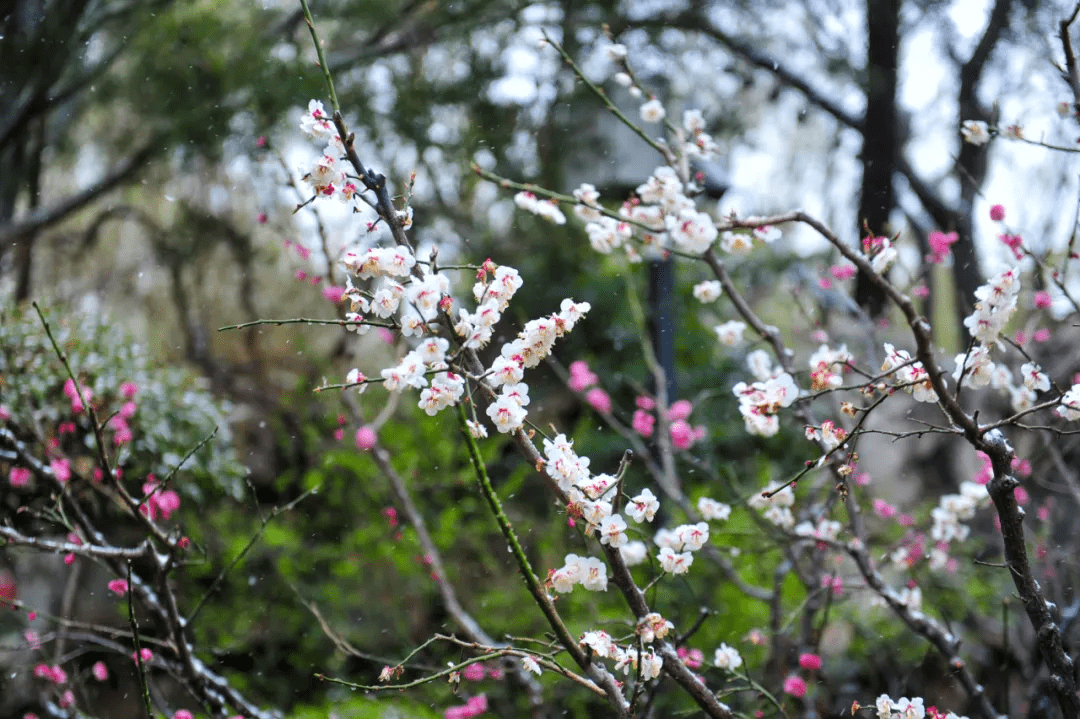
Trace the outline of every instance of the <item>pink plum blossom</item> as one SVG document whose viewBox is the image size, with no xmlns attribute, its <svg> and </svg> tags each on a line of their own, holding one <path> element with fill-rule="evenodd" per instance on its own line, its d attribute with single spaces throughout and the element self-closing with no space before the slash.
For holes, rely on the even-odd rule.
<svg viewBox="0 0 1080 719">
<path fill-rule="evenodd" d="M 612 408 L 612 402 L 610 396 L 601 388 L 595 387 L 588 391 L 585 398 L 587 403 L 595 410 L 602 414 L 610 413 Z"/>
<path fill-rule="evenodd" d="M 355 442 L 359 450 L 370 450 L 375 446 L 377 439 L 375 431 L 369 426 L 365 425 L 357 430 L 355 436 Z"/>
</svg>

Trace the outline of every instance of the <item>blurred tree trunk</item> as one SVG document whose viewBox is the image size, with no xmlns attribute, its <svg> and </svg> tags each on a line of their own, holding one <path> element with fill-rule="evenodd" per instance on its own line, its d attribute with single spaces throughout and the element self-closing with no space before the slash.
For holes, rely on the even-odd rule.
<svg viewBox="0 0 1080 719">
<path fill-rule="evenodd" d="M 863 171 L 857 220 L 859 237 L 864 236 L 866 227 L 873 236 L 889 235 L 888 219 L 895 204 L 893 180 L 898 152 L 896 93 L 898 81 L 899 29 L 900 0 L 866 0 L 868 49 L 865 84 L 867 103 L 862 129 L 863 139 L 862 159 Z M 872 318 L 880 315 L 885 306 L 886 297 L 865 275 L 859 274 L 856 285 L 856 300 Z"/>
</svg>

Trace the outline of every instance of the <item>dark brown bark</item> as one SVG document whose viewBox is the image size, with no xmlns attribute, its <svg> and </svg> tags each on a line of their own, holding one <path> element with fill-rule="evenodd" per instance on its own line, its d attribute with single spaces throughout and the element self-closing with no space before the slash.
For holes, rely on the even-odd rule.
<svg viewBox="0 0 1080 719">
<path fill-rule="evenodd" d="M 867 107 L 862 127 L 863 135 L 862 163 L 863 169 L 858 217 L 860 235 L 868 231 L 875 236 L 888 235 L 890 231 L 888 220 L 895 203 L 893 179 L 898 151 L 898 141 L 896 98 L 898 72 L 900 0 L 866 0 L 868 51 L 866 73 L 866 87 Z M 872 317 L 879 316 L 885 307 L 886 297 L 868 277 L 861 274 L 857 278 L 855 300 Z"/>
</svg>

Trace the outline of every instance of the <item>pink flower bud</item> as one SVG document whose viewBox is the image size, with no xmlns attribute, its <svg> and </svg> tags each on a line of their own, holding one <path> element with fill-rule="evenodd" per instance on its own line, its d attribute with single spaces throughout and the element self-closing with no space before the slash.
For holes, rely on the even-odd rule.
<svg viewBox="0 0 1080 719">
<path fill-rule="evenodd" d="M 602 414 L 610 413 L 612 408 L 612 403 L 609 395 L 603 389 L 597 388 L 593 388 L 587 393 L 585 398 L 587 402 L 593 409 Z"/>
<path fill-rule="evenodd" d="M 801 698 L 805 696 L 807 692 L 807 686 L 805 681 L 800 677 L 796 675 L 790 675 L 784 680 L 783 687 L 784 692 L 797 698 Z"/>
<path fill-rule="evenodd" d="M 29 483 L 31 476 L 31 472 L 29 469 L 20 467 L 12 467 L 9 473 L 9 481 L 12 487 L 22 487 Z"/>
<path fill-rule="evenodd" d="M 690 401 L 683 399 L 675 402 L 670 406 L 665 416 L 669 422 L 673 422 L 687 419 L 693 410 L 693 406 Z"/>
<path fill-rule="evenodd" d="M 370 427 L 365 425 L 357 430 L 355 436 L 355 441 L 358 449 L 366 451 L 371 449 L 376 445 L 377 437 L 375 431 Z"/>
</svg>

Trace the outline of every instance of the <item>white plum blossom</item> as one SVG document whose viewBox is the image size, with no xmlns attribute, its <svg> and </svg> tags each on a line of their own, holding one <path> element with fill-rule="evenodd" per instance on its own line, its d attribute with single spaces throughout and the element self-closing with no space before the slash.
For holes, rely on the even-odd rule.
<svg viewBox="0 0 1080 719">
<path fill-rule="evenodd" d="M 658 558 L 662 569 L 666 572 L 677 575 L 686 573 L 693 562 L 693 556 L 691 552 L 685 552 L 679 553 L 668 547 L 662 547 L 658 555 Z"/>
<path fill-rule="evenodd" d="M 651 522 L 660 506 L 659 501 L 649 488 L 645 488 L 636 496 L 631 499 L 627 507 L 627 512 L 632 519 L 638 523 L 645 521 Z"/>
<path fill-rule="evenodd" d="M 605 591 L 607 587 L 607 579 L 606 566 L 602 560 L 594 557 L 581 557 L 575 554 L 568 554 L 565 559 L 564 566 L 550 573 L 549 579 L 554 589 L 561 594 L 570 592 L 576 584 L 581 583 L 584 588 L 593 591 Z"/>
<path fill-rule="evenodd" d="M 651 612 L 638 622 L 636 631 L 644 643 L 650 643 L 657 639 L 663 639 L 674 627 L 673 623 L 664 619 L 659 613 Z"/>
<path fill-rule="evenodd" d="M 648 554 L 648 547 L 643 541 L 635 540 L 619 546 L 620 553 L 624 562 L 628 566 L 636 566 L 643 563 L 646 559 Z"/>
<path fill-rule="evenodd" d="M 372 313 L 381 318 L 387 318 L 393 315 L 398 309 L 400 301 L 404 294 L 405 288 L 401 285 L 392 281 L 388 281 L 385 285 L 375 292 L 371 304 L 371 309 Z"/>
<path fill-rule="evenodd" d="M 657 99 L 653 98 L 640 107 L 640 116 L 643 121 L 649 123 L 657 123 L 661 121 L 665 118 L 666 114 L 665 110 L 661 102 Z"/>
<path fill-rule="evenodd" d="M 595 630 L 584 633 L 579 641 L 579 644 L 590 648 L 594 654 L 603 658 L 610 658 L 614 656 L 616 646 L 610 635 L 601 630 Z"/>
<path fill-rule="evenodd" d="M 990 385 L 996 365 L 990 359 L 989 348 L 980 344 L 964 354 L 957 355 L 955 359 L 956 366 L 953 377 L 958 384 L 962 382 L 964 387 L 979 388 Z"/>
<path fill-rule="evenodd" d="M 469 418 L 466 422 L 470 436 L 477 439 L 488 437 L 487 429 L 480 423 Z"/>
<path fill-rule="evenodd" d="M 578 202 L 573 209 L 574 214 L 581 220 L 586 223 L 598 221 L 605 216 L 599 211 L 599 193 L 593 185 L 588 183 L 583 183 L 579 188 L 573 191 L 573 195 Z"/>
<path fill-rule="evenodd" d="M 683 185 L 674 169 L 665 164 L 656 168 L 646 182 L 638 186 L 635 191 L 642 203 L 653 205 L 659 205 L 670 214 L 678 214 L 679 210 L 689 207 L 693 208 L 693 203 L 683 193 Z"/>
<path fill-rule="evenodd" d="M 612 513 L 613 509 L 612 505 L 609 501 L 601 499 L 602 500 L 586 500 L 581 503 L 582 518 L 587 522 L 587 532 L 595 531 Z"/>
<path fill-rule="evenodd" d="M 820 427 L 807 426 L 805 429 L 805 434 L 808 440 L 819 442 L 825 451 L 830 451 L 841 445 L 847 437 L 847 433 L 845 429 L 837 425 L 830 420 L 825 420 Z"/>
<path fill-rule="evenodd" d="M 300 129 L 306 134 L 316 139 L 329 139 L 337 136 L 337 130 L 330 117 L 325 110 L 322 102 L 312 99 L 309 103 L 307 112 L 301 119 Z"/>
<path fill-rule="evenodd" d="M 685 209 L 676 217 L 669 215 L 667 224 L 670 236 L 678 250 L 696 255 L 704 253 L 717 238 L 718 232 L 711 216 L 706 213 L 696 211 L 691 207 Z"/>
<path fill-rule="evenodd" d="M 346 383 L 358 385 L 357 386 L 358 393 L 362 393 L 366 390 L 368 385 L 366 376 L 358 369 L 354 368 L 347 373 L 346 378 Z"/>
<path fill-rule="evenodd" d="M 1009 393 L 1011 409 L 1015 412 L 1022 412 L 1027 410 L 1034 406 L 1037 400 L 1037 394 L 1035 391 L 1023 386 L 1009 386 L 1005 388 Z"/>
<path fill-rule="evenodd" d="M 393 248 L 371 248 L 361 255 L 351 251 L 345 253 L 342 258 L 342 262 L 349 273 L 357 275 L 361 280 L 383 275 L 394 277 L 406 277 L 411 274 L 412 270 L 416 263 L 415 258 L 408 247 L 399 245 Z"/>
<path fill-rule="evenodd" d="M 521 657 L 522 668 L 526 671 L 531 672 L 539 676 L 542 674 L 541 668 L 534 657 L 530 656 Z"/>
<path fill-rule="evenodd" d="M 331 195 L 344 184 L 346 177 L 344 167 L 328 147 L 323 155 L 319 157 L 305 174 L 303 178 L 311 187 L 316 194 Z"/>
<path fill-rule="evenodd" d="M 730 506 L 719 502 L 708 497 L 702 497 L 698 499 L 696 506 L 699 512 L 706 521 L 724 521 L 729 518 L 732 510 Z"/>
<path fill-rule="evenodd" d="M 565 559 L 564 566 L 558 569 L 552 571 L 549 575 L 549 581 L 556 592 L 563 594 L 571 592 L 574 586 L 581 581 L 582 571 L 582 558 L 575 554 L 568 554 Z"/>
<path fill-rule="evenodd" d="M 732 671 L 742 666 L 743 662 L 742 658 L 737 650 L 723 642 L 720 647 L 715 650 L 713 662 L 715 666 L 721 669 Z"/>
<path fill-rule="evenodd" d="M 1060 405 L 1054 408 L 1054 413 L 1067 421 L 1074 421 L 1080 418 L 1080 384 L 1074 384 L 1061 398 Z"/>
<path fill-rule="evenodd" d="M 433 416 L 446 407 L 456 405 L 464 393 L 464 378 L 449 372 L 441 372 L 434 377 L 429 387 L 422 390 L 419 405 L 429 416 Z"/>
<path fill-rule="evenodd" d="M 845 365 L 852 360 L 852 356 L 844 344 L 835 349 L 831 349 L 826 345 L 822 344 L 819 348 L 809 359 L 809 365 L 811 372 L 812 390 L 817 391 L 836 388 L 842 385 L 842 378 L 841 373 Z"/>
<path fill-rule="evenodd" d="M 618 480 L 614 477 L 608 474 L 600 474 L 584 479 L 580 480 L 575 484 L 589 499 L 597 499 L 607 494 L 609 490 L 617 484 Z"/>
<path fill-rule="evenodd" d="M 765 350 L 761 349 L 757 349 L 749 353 L 746 358 L 746 364 L 752 375 L 759 381 L 767 380 L 773 376 L 773 370 L 769 353 Z"/>
<path fill-rule="evenodd" d="M 721 344 L 729 347 L 733 347 L 742 343 L 743 339 L 743 334 L 747 326 L 743 321 L 731 320 L 713 328 Z"/>
<path fill-rule="evenodd" d="M 764 519 L 777 526 L 788 530 L 792 529 L 795 523 L 793 514 L 789 508 L 777 506 L 774 505 L 767 508 L 762 515 Z"/>
<path fill-rule="evenodd" d="M 628 675 L 632 671 L 637 670 L 638 660 L 638 652 L 636 648 L 629 647 L 625 650 L 620 647 L 616 646 L 614 650 L 614 656 L 611 658 L 615 659 L 614 671 L 622 671 L 624 675 Z"/>
<path fill-rule="evenodd" d="M 610 217 L 602 216 L 586 225 L 585 230 L 591 246 L 595 251 L 606 254 L 622 246 L 626 237 L 619 229 L 621 223 Z"/>
<path fill-rule="evenodd" d="M 917 586 L 914 587 L 905 587 L 900 591 L 898 596 L 900 603 L 914 611 L 921 611 L 922 599 L 921 589 Z"/>
<path fill-rule="evenodd" d="M 543 446 L 546 459 L 545 468 L 546 473 L 555 480 L 560 488 L 567 491 L 573 486 L 589 478 L 590 474 L 589 469 L 590 459 L 586 457 L 579 457 L 572 449 L 573 442 L 567 439 L 564 434 L 558 434 L 554 440 L 543 439 Z"/>
<path fill-rule="evenodd" d="M 881 368 L 883 372 L 890 373 L 895 372 L 894 377 L 895 384 L 911 394 L 916 401 L 925 402 L 937 402 L 937 395 L 930 381 L 929 374 L 924 368 L 921 362 L 912 363 L 910 354 L 903 350 L 896 350 L 893 345 L 885 342 L 884 346 L 886 357 Z"/>
<path fill-rule="evenodd" d="M 674 532 L 683 550 L 688 551 L 699 551 L 709 539 L 709 525 L 705 522 L 699 522 L 692 525 L 681 525 L 675 528 Z"/>
<path fill-rule="evenodd" d="M 409 302 L 427 322 L 434 320 L 438 314 L 439 303 L 443 296 L 450 293 L 450 285 L 449 278 L 441 274 L 428 274 L 420 281 L 414 279 L 406 291 L 406 297 Z"/>
<path fill-rule="evenodd" d="M 533 192 L 523 191 L 515 194 L 514 203 L 521 209 L 529 212 L 559 225 L 565 224 L 566 220 L 565 215 L 560 211 L 557 200 L 540 200 Z"/>
<path fill-rule="evenodd" d="M 487 413 L 501 434 L 513 432 L 521 428 L 527 415 L 526 410 L 512 398 L 502 394 L 497 400 L 489 405 Z"/>
<path fill-rule="evenodd" d="M 761 492 L 755 494 L 749 498 L 748 505 L 752 508 L 763 512 L 763 517 L 772 524 L 790 530 L 795 524 L 793 515 L 790 508 L 794 504 L 795 496 L 790 484 L 780 489 L 778 484 L 771 483 Z"/>
<path fill-rule="evenodd" d="M 986 144 L 990 141 L 990 137 L 988 125 L 985 121 L 966 120 L 962 123 L 961 132 L 964 141 L 977 146 Z"/>
<path fill-rule="evenodd" d="M 439 338 L 430 338 L 420 343 L 416 350 L 424 362 L 429 365 L 441 363 L 445 360 L 445 354 L 449 348 L 449 341 L 441 337 Z"/>
<path fill-rule="evenodd" d="M 524 383 L 518 383 L 516 384 L 503 384 L 501 392 L 502 396 L 506 397 L 521 407 L 527 406 L 530 401 L 528 394 L 528 386 Z"/>
<path fill-rule="evenodd" d="M 384 369 L 380 373 L 384 380 L 384 388 L 392 392 L 404 386 L 420 389 L 427 386 L 428 382 L 425 376 L 426 366 L 420 354 L 414 350 L 407 353 L 396 367 Z"/>
<path fill-rule="evenodd" d="M 764 436 L 774 436 L 779 430 L 779 423 L 776 414 L 780 408 L 789 406 L 797 399 L 799 391 L 792 377 L 786 373 L 780 373 L 774 377 L 748 386 L 742 382 L 736 384 L 732 390 L 739 400 L 739 409 L 749 433 Z"/>
<path fill-rule="evenodd" d="M 705 128 L 705 122 L 701 111 L 697 109 L 684 110 L 683 117 L 683 126 L 686 131 L 690 133 L 702 132 Z"/>
<path fill-rule="evenodd" d="M 871 240 L 870 245 L 876 249 L 871 261 L 871 267 L 874 272 L 878 274 L 884 274 L 898 257 L 898 252 L 888 237 L 878 237 Z"/>
<path fill-rule="evenodd" d="M 821 518 L 816 525 L 808 521 L 805 521 L 797 525 L 794 529 L 794 533 L 800 536 L 809 537 L 819 540 L 828 541 L 836 541 L 844 526 L 838 521 Z"/>
<path fill-rule="evenodd" d="M 644 681 L 656 678 L 659 676 L 663 666 L 663 659 L 655 653 L 654 649 L 650 647 L 642 656 L 640 660 L 641 664 L 641 676 Z"/>
<path fill-rule="evenodd" d="M 719 298 L 722 292 L 721 282 L 715 280 L 710 281 L 704 281 L 697 284 L 693 287 L 693 295 L 699 302 L 706 303 L 712 302 Z"/>
<path fill-rule="evenodd" d="M 603 561 L 594 557 L 590 557 L 582 562 L 582 567 L 581 584 L 586 590 L 593 591 L 606 591 L 608 581 L 607 568 Z"/>
<path fill-rule="evenodd" d="M 620 62 L 626 59 L 628 52 L 626 45 L 619 43 L 613 43 L 607 47 L 606 52 L 608 58 L 614 62 Z"/>
<path fill-rule="evenodd" d="M 1044 373 L 1039 365 L 1032 362 L 1028 362 L 1021 366 L 1021 373 L 1025 387 L 1028 389 L 1036 392 L 1041 391 L 1049 391 L 1050 387 L 1050 382 L 1048 376 Z"/>
<path fill-rule="evenodd" d="M 496 387 L 505 384 L 516 384 L 520 382 L 523 377 L 524 373 L 521 361 L 512 357 L 500 356 L 493 361 L 490 373 L 488 377 L 489 382 Z"/>
<path fill-rule="evenodd" d="M 504 311 L 507 307 L 509 302 L 524 282 L 515 268 L 503 265 L 497 268 L 490 283 L 486 285 L 477 282 L 473 289 L 477 302 L 486 305 L 492 302 L 492 307 L 498 312 Z M 498 320 L 497 315 L 493 322 Z"/>
<path fill-rule="evenodd" d="M 626 534 L 627 524 L 621 515 L 612 515 L 604 519 L 600 524 L 600 542 L 616 548 L 628 542 L 628 538 Z"/>
<path fill-rule="evenodd" d="M 744 233 L 738 233 L 730 231 L 724 231 L 721 235 L 721 247 L 725 252 L 732 253 L 748 253 L 753 247 L 751 235 Z"/>
<path fill-rule="evenodd" d="M 1020 289 L 1019 272 L 1016 267 L 996 275 L 986 284 L 977 289 L 975 295 L 977 301 L 973 313 L 964 319 L 963 323 L 973 337 L 984 344 L 992 344 L 1003 331 L 1016 308 Z"/>
</svg>

